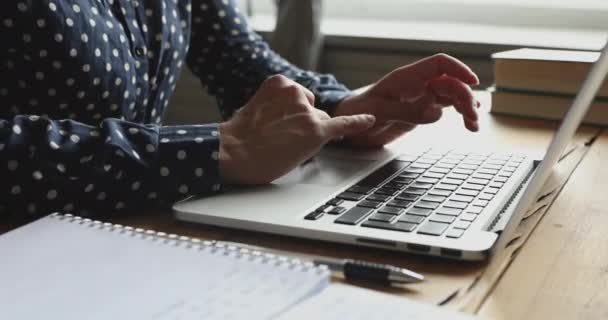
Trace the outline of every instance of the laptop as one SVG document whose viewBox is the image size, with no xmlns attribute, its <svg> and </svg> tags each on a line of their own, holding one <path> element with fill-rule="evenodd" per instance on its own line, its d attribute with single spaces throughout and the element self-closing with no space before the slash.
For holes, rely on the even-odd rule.
<svg viewBox="0 0 608 320">
<path fill-rule="evenodd" d="M 592 69 L 541 160 L 524 153 L 476 151 L 472 150 L 423 148 L 416 150 L 403 143 L 393 143 L 380 150 L 364 151 L 325 147 L 315 157 L 269 185 L 234 189 L 215 196 L 192 198 L 176 203 L 173 208 L 177 219 L 213 225 L 327 241 L 465 260 L 480 260 L 505 247 L 528 209 L 536 200 L 541 189 L 581 122 L 608 71 L 608 45 Z"/>
</svg>

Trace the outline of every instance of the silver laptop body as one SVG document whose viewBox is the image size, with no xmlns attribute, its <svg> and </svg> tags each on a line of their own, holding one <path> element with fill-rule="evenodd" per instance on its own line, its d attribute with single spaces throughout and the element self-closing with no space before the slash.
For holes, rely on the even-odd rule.
<svg viewBox="0 0 608 320">
<path fill-rule="evenodd" d="M 576 131 L 608 70 L 607 46 L 594 66 L 541 162 L 535 161 L 535 156 L 504 151 L 495 153 L 474 150 L 418 149 L 408 145 L 407 136 L 379 150 L 365 151 L 331 147 L 326 147 L 313 159 L 267 186 L 233 189 L 215 196 L 192 198 L 175 204 L 173 208 L 178 219 L 192 222 L 306 238 L 467 260 L 483 260 L 497 247 L 505 245 L 505 236 L 501 237 L 501 243 L 495 246 L 500 231 L 505 230 L 504 234 L 511 234 L 522 218 L 526 209 L 532 204 L 555 164 Z"/>
</svg>

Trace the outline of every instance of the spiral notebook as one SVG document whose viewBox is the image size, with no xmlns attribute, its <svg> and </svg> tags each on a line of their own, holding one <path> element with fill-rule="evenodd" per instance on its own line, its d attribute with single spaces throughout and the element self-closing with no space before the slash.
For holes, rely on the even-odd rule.
<svg viewBox="0 0 608 320">
<path fill-rule="evenodd" d="M 290 258 L 163 233 L 85 219 L 69 215 L 54 214 L 0 236 L 0 308 L 3 319 L 163 319 L 289 319 L 297 315 L 316 314 L 315 319 L 338 319 L 330 314 L 324 318 L 320 305 L 330 304 L 341 317 L 353 311 L 354 304 L 364 309 L 377 307 L 386 308 L 391 300 L 370 298 L 368 305 L 362 304 L 356 299 L 373 297 L 374 292 L 353 291 L 350 295 L 348 289 L 334 289 L 329 283 L 329 272 L 308 262 Z M 435 307 L 417 312 L 419 304 L 403 299 L 391 303 L 426 318 L 448 313 Z M 447 317 L 453 319 L 455 314 L 449 313 Z"/>
</svg>

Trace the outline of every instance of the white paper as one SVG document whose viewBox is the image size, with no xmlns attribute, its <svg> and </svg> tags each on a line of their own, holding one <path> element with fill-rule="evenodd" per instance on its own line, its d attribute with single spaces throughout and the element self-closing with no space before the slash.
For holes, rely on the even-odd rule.
<svg viewBox="0 0 608 320">
<path fill-rule="evenodd" d="M 416 302 L 403 297 L 399 297 L 370 290 L 339 284 L 333 284 L 317 295 L 290 309 L 281 315 L 277 320 L 345 320 L 411 320 L 424 319 L 457 320 L 476 319 L 475 317 L 452 311 L 433 305 Z"/>
<path fill-rule="evenodd" d="M 159 242 L 151 237 L 137 237 L 64 221 L 57 218 L 47 217 L 0 237 L 0 318 L 5 319 L 164 319 L 268 319 L 298 302 L 320 291 L 328 282 L 328 274 L 314 269 L 300 270 L 221 255 Z"/>
</svg>

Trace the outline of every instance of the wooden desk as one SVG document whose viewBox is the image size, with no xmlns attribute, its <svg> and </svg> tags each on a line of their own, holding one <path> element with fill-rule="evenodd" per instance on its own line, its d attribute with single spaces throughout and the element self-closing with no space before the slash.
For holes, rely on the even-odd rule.
<svg viewBox="0 0 608 320">
<path fill-rule="evenodd" d="M 608 136 L 602 136 L 596 143 L 547 216 L 541 223 L 531 239 L 486 301 L 480 313 L 490 318 L 544 318 L 549 315 L 566 319 L 581 314 L 591 318 L 607 318 L 605 288 L 608 284 L 608 251 L 605 246 L 608 235 L 601 226 L 608 225 L 608 198 L 599 196 L 608 186 L 608 167 L 601 168 L 600 156 L 608 154 Z M 113 219 L 113 222 L 180 234 L 199 238 L 235 241 L 295 252 L 364 259 L 409 267 L 426 275 L 427 279 L 423 284 L 399 288 L 376 288 L 418 300 L 437 303 L 447 300 L 454 291 L 469 286 L 484 269 L 485 263 L 458 262 L 379 250 L 257 233 L 175 221 L 169 212 L 157 212 L 144 215 L 134 215 Z M 453 146 L 484 146 L 490 149 L 506 146 L 541 149 L 547 146 L 558 124 L 544 121 L 493 116 L 488 113 L 489 97 L 488 93 L 477 93 L 484 106 L 481 117 L 481 132 L 476 134 L 466 132 L 463 128 L 461 118 L 454 112 L 447 111 L 444 119 L 436 125 L 420 127 L 409 135 L 409 140 L 427 144 Z M 599 134 L 596 128 L 582 127 L 577 134 L 574 141 L 584 142 Z M 12 227 L 0 222 L 0 233 Z"/>
<path fill-rule="evenodd" d="M 595 142 L 549 211 L 530 238 L 481 309 L 480 314 L 490 319 L 608 319 L 608 143 L 608 132 L 605 131 Z"/>
</svg>

